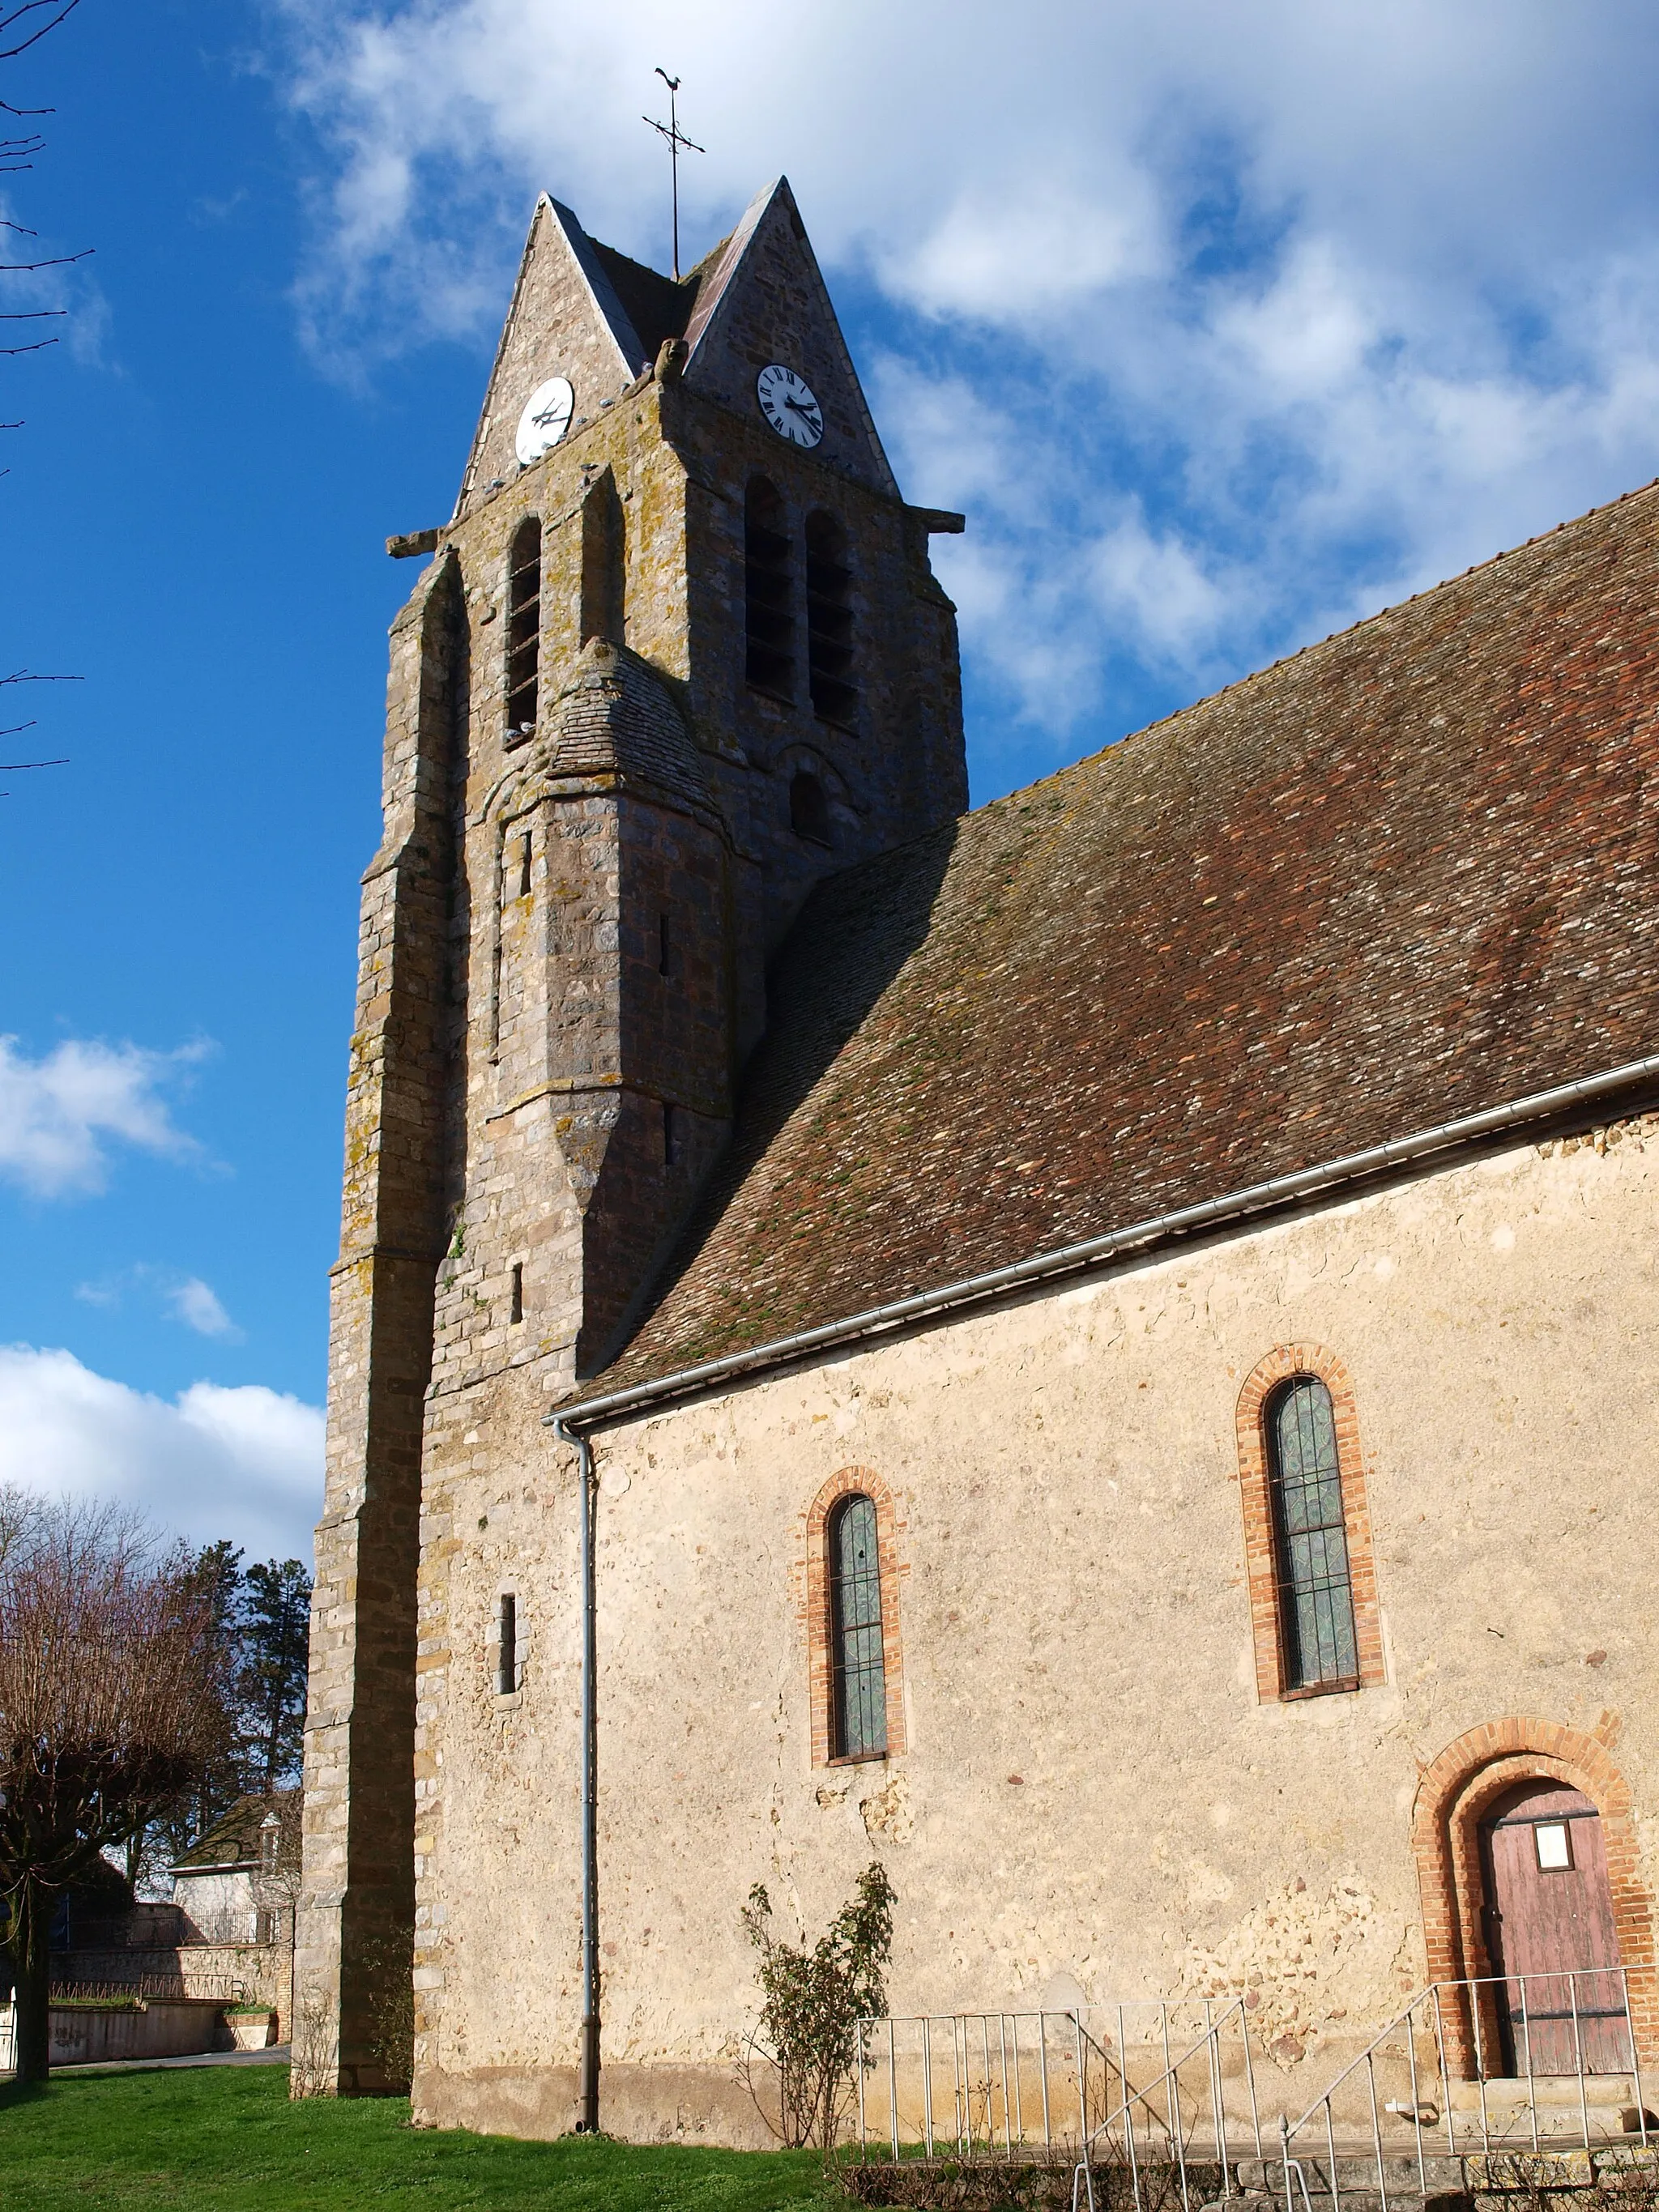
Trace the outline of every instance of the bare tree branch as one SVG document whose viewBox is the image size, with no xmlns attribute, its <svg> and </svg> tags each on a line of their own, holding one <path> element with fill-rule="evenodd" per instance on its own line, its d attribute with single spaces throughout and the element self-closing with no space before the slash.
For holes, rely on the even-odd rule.
<svg viewBox="0 0 1659 2212">
<path fill-rule="evenodd" d="M 0 16 L 0 39 L 11 34 L 27 18 L 44 12 L 49 15 L 49 20 L 38 25 L 8 48 L 0 48 L 0 61 L 15 58 L 46 36 L 68 16 L 79 3 L 79 0 L 22 0 L 22 3 Z"/>
<path fill-rule="evenodd" d="M 34 262 L 21 264 L 0 264 L 0 273 L 31 273 L 51 268 L 70 265 L 92 255 L 96 249 L 87 248 L 72 254 L 51 258 Z"/>
</svg>

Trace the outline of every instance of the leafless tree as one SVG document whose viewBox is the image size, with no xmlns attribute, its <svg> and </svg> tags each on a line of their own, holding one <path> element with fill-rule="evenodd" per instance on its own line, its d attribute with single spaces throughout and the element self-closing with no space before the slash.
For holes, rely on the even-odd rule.
<svg viewBox="0 0 1659 2212">
<path fill-rule="evenodd" d="M 198 1773 L 223 1728 L 222 1662 L 204 1597 L 189 1578 L 184 1553 L 161 1554 L 153 1534 L 131 1516 L 103 1504 L 40 1500 L 14 1489 L 0 1491 L 0 1895 L 9 1908 L 9 1941 L 16 1985 L 16 2071 L 18 2080 L 43 2081 L 49 2071 L 49 1930 L 57 1903 L 109 1846 L 117 1845 Z"/>
</svg>

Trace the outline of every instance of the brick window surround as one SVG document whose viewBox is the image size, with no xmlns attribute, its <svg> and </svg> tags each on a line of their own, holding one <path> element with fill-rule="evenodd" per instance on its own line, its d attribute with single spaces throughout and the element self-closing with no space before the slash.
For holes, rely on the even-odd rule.
<svg viewBox="0 0 1659 2212">
<path fill-rule="evenodd" d="M 861 1494 L 872 1500 L 877 1518 L 886 1719 L 886 1753 L 866 1757 L 893 1757 L 905 1750 L 902 1656 L 898 1595 L 901 1570 L 896 1541 L 903 1531 L 890 1488 L 872 1469 L 854 1466 L 838 1470 L 819 1490 L 806 1515 L 804 1607 L 811 1702 L 811 1755 L 813 1766 L 860 1763 L 833 1757 L 833 1641 L 829 1570 L 829 1522 L 836 1504 L 847 1495 Z"/>
<path fill-rule="evenodd" d="M 1279 1565 L 1273 1529 L 1267 1425 L 1267 1403 L 1279 1384 L 1299 1375 L 1314 1376 L 1323 1382 L 1331 1397 L 1342 1491 L 1360 1687 L 1379 1685 L 1385 1678 L 1366 1485 L 1352 1384 L 1345 1365 L 1333 1352 L 1315 1344 L 1294 1344 L 1277 1347 L 1253 1369 L 1241 1389 L 1237 1408 L 1237 1435 L 1247 1572 L 1258 1698 L 1263 1703 L 1340 1692 L 1330 1686 L 1293 1687 L 1288 1681 L 1279 1594 Z"/>
<path fill-rule="evenodd" d="M 1480 1822 L 1492 1802 L 1520 1781 L 1556 1780 L 1588 1796 L 1601 1816 L 1620 1955 L 1626 1968 L 1632 2021 L 1639 2063 L 1645 2069 L 1659 2064 L 1659 1989 L 1652 1960 L 1652 1898 L 1641 1874 L 1631 1790 L 1598 1737 L 1564 1725 L 1528 1717 L 1511 1717 L 1479 1727 L 1456 1738 L 1422 1771 L 1413 1808 L 1413 1840 L 1421 1899 L 1429 1981 L 1477 1980 L 1494 1972 L 1483 1933 Z M 1466 2005 L 1445 2009 L 1449 2063 L 1464 2079 L 1474 2076 L 1477 2045 Z M 1480 2043 L 1489 2057 L 1498 2047 L 1496 2004 L 1482 1995 Z"/>
</svg>

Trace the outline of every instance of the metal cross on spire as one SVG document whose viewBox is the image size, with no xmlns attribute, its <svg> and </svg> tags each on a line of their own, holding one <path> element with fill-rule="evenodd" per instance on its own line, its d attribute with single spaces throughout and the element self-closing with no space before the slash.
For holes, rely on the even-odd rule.
<svg viewBox="0 0 1659 2212">
<path fill-rule="evenodd" d="M 672 210 L 672 273 L 675 283 L 680 282 L 678 194 L 678 160 L 680 149 L 703 152 L 707 150 L 678 132 L 677 118 L 676 97 L 681 81 L 658 66 L 655 72 L 669 88 L 671 99 L 671 120 L 667 126 L 649 117 L 641 118 L 668 142 L 671 150 Z"/>
</svg>

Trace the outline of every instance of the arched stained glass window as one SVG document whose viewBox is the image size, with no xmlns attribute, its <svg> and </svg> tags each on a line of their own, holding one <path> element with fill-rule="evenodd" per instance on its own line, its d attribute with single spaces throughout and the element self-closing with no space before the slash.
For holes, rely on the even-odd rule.
<svg viewBox="0 0 1659 2212">
<path fill-rule="evenodd" d="M 1291 1690 L 1358 1685 L 1359 1670 L 1341 1480 L 1332 1398 L 1322 1381 L 1303 1374 L 1285 1383 L 1268 1401 L 1267 1431 L 1285 1688 Z"/>
<path fill-rule="evenodd" d="M 833 1675 L 834 1757 L 852 1758 L 883 1755 L 887 1750 L 886 1705 L 877 1513 L 871 1498 L 855 1493 L 841 1501 L 830 1522 L 828 1532 Z"/>
</svg>

